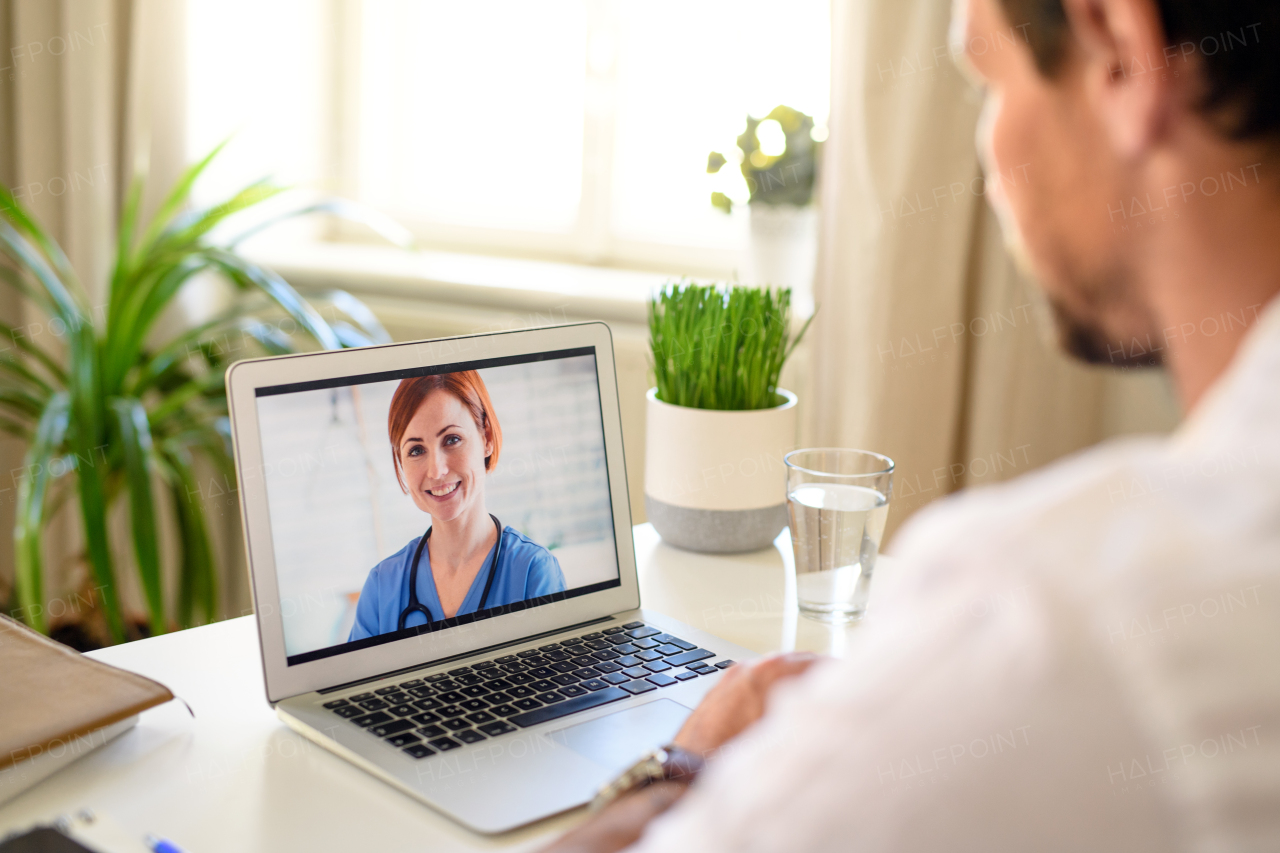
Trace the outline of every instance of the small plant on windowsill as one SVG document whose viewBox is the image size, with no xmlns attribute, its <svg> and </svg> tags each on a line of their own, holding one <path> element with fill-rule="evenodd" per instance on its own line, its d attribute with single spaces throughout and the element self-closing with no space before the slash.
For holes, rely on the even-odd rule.
<svg viewBox="0 0 1280 853">
<path fill-rule="evenodd" d="M 77 510 L 98 623 L 77 625 L 84 643 L 120 642 L 132 635 L 159 633 L 217 618 L 219 594 L 208 520 L 198 473 L 203 464 L 234 481 L 224 374 L 231 361 L 251 355 L 282 354 L 305 348 L 341 348 L 390 340 L 367 307 L 343 292 L 326 293 L 328 319 L 277 275 L 237 253 L 240 241 L 275 221 L 306 213 L 327 212 L 361 220 L 392 236 L 387 224 L 338 199 L 294 209 L 223 241 L 210 234 L 231 215 L 258 205 L 283 190 L 265 181 L 254 183 L 216 206 L 192 209 L 189 191 L 221 146 L 182 176 L 149 222 L 140 222 L 141 178 L 133 181 L 119 216 L 116 259 L 103 289 L 105 303 L 94 306 L 63 251 L 10 192 L 0 186 L 0 279 L 43 314 L 58 344 L 45 348 L 16 328 L 0 324 L 10 348 L 0 356 L 0 428 L 28 446 L 17 493 L 15 533 L 16 614 L 37 630 L 47 631 L 43 545 L 48 526 L 61 505 Z M 199 274 L 227 281 L 234 295 L 228 310 L 191 329 L 168 329 L 159 321 L 178 295 Z M 120 599 L 117 555 L 130 550 L 147 611 L 145 620 L 128 616 Z M 176 545 L 176 596 L 167 594 L 161 544 L 162 503 L 167 503 Z M 115 505 L 127 504 L 129 549 L 108 519 Z"/>
<path fill-rule="evenodd" d="M 812 318 L 793 333 L 790 290 L 682 283 L 667 284 L 649 304 L 650 345 L 656 385 L 648 393 L 645 488 L 647 516 L 668 543 L 691 550 L 711 552 L 741 552 L 767 547 L 787 523 L 782 457 L 796 441 L 796 396 L 778 385 L 783 366 L 801 340 Z"/>
<path fill-rule="evenodd" d="M 821 143 L 825 138 L 825 129 L 816 128 L 812 117 L 785 105 L 778 105 L 762 120 L 747 115 L 745 131 L 737 137 L 739 167 L 749 195 L 745 202 L 753 206 L 760 205 L 806 207 L 812 202 Z M 715 191 L 711 195 L 712 205 L 729 214 L 737 202 L 724 192 Z M 730 160 L 723 154 L 715 150 L 709 154 L 706 171 L 710 174 L 717 174 Z"/>
</svg>

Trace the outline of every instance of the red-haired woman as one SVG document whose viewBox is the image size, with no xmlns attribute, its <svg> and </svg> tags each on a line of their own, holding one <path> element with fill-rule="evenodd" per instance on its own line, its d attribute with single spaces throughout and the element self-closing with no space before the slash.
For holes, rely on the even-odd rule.
<svg viewBox="0 0 1280 853">
<path fill-rule="evenodd" d="M 501 451 L 502 433 L 484 382 L 475 370 L 404 379 L 394 392 L 387 421 L 397 480 L 419 509 L 431 516 L 431 528 L 370 570 L 360 596 L 350 640 L 357 640 L 563 591 L 566 585 L 558 562 L 547 550 L 487 513 L 485 497 L 486 475 L 495 468 Z"/>
</svg>

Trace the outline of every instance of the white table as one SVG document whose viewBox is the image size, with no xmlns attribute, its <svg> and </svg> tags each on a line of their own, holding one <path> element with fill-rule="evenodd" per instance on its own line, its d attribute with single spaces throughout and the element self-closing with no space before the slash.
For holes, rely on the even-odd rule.
<svg viewBox="0 0 1280 853">
<path fill-rule="evenodd" d="M 311 851 L 436 851 L 536 848 L 581 818 L 581 813 L 564 816 L 494 839 L 473 834 L 292 732 L 277 719 L 265 700 L 254 617 L 245 617 L 92 653 L 95 658 L 160 680 L 194 709 L 194 720 L 177 701 L 143 713 L 139 726 L 0 808 L 0 834 L 88 806 L 138 836 L 150 832 L 174 840 L 193 853 Z M 787 582 L 791 553 L 785 530 L 771 549 L 751 554 L 717 557 L 689 553 L 663 545 L 649 524 L 634 529 L 643 604 L 758 652 L 797 649 L 840 654 L 854 626 L 830 626 L 797 617 L 793 582 Z M 892 560 L 881 558 L 872 600 L 893 577 Z"/>
</svg>

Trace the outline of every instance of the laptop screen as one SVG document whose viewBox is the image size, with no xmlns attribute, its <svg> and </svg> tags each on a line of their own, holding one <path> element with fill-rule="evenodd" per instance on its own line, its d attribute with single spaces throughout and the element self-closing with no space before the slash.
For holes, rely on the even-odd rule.
<svg viewBox="0 0 1280 853">
<path fill-rule="evenodd" d="M 620 586 L 595 351 L 584 348 L 257 388 L 255 394 L 267 501 L 287 661 L 290 666 Z"/>
</svg>

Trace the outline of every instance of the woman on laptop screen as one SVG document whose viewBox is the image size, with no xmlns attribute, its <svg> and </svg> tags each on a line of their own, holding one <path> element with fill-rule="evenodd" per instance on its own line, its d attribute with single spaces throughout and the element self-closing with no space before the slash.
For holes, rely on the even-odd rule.
<svg viewBox="0 0 1280 853">
<path fill-rule="evenodd" d="M 549 551 L 501 522 L 486 510 L 485 480 L 498 463 L 503 436 L 485 384 L 476 370 L 403 379 L 393 394 L 388 417 L 388 429 L 397 480 L 419 509 L 432 518 L 426 532 L 371 569 L 360 593 L 350 642 L 562 591 L 566 586 L 560 566 Z"/>
</svg>

